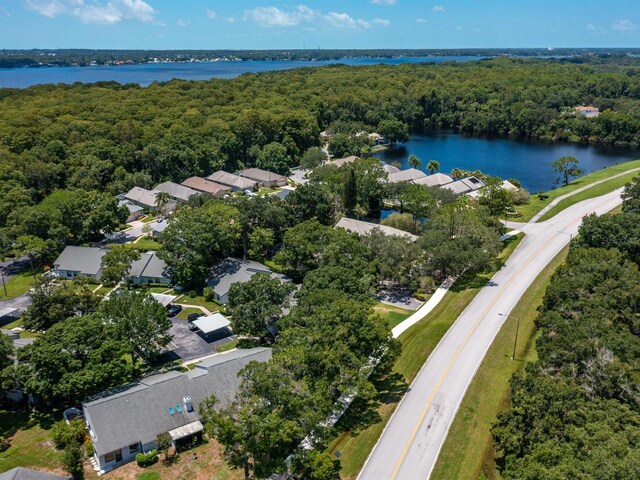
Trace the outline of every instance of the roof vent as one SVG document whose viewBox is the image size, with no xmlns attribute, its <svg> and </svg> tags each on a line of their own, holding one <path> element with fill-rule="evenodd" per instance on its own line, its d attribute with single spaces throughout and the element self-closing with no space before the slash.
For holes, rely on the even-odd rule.
<svg viewBox="0 0 640 480">
<path fill-rule="evenodd" d="M 184 396 L 183 399 L 187 412 L 192 412 L 194 411 L 193 407 L 192 400 L 191 396 Z"/>
</svg>

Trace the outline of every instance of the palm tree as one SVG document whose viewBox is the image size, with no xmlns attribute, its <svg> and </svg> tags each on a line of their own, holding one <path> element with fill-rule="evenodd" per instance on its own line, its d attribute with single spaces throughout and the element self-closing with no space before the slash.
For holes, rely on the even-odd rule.
<svg viewBox="0 0 640 480">
<path fill-rule="evenodd" d="M 164 208 L 171 198 L 169 194 L 161 191 L 156 194 L 155 203 L 156 206 L 160 213 L 164 213 Z"/>
<path fill-rule="evenodd" d="M 420 159 L 416 156 L 412 154 L 413 155 L 410 155 L 408 159 L 408 163 L 411 168 L 420 169 L 421 167 L 421 163 Z"/>
<path fill-rule="evenodd" d="M 434 160 L 430 160 L 427 166 L 428 171 L 429 169 L 430 174 L 432 174 L 436 171 L 439 171 L 440 167 L 440 165 L 438 161 Z"/>
</svg>

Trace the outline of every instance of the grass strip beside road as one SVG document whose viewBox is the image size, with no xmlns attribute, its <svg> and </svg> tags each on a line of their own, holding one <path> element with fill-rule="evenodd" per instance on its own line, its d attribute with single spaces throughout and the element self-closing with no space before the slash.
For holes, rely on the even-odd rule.
<svg viewBox="0 0 640 480">
<path fill-rule="evenodd" d="M 528 204 L 516 207 L 516 209 L 522 216 L 512 219 L 515 221 L 524 222 L 528 221 L 537 213 L 555 199 L 561 196 L 576 190 L 589 184 L 627 171 L 636 168 L 640 168 L 640 160 L 635 160 L 608 167 L 579 178 L 569 184 L 547 192 L 548 198 L 540 200 L 536 194 L 532 194 Z M 604 192 L 598 193 L 600 195 L 616 188 L 612 188 Z M 594 197 L 598 195 L 593 195 L 582 199 Z M 588 189 L 585 193 L 592 189 Z"/>
<path fill-rule="evenodd" d="M 378 315 L 384 319 L 387 323 L 390 330 L 392 329 L 401 322 L 415 312 L 412 310 L 406 309 L 382 303 L 380 303 L 373 307 L 374 313 Z"/>
<path fill-rule="evenodd" d="M 602 183 L 577 194 L 571 196 L 561 201 L 538 220 L 540 222 L 550 219 L 565 209 L 581 201 L 597 197 L 606 194 L 624 186 L 637 176 L 640 176 L 640 172 L 631 172 L 622 176 Z"/>
<path fill-rule="evenodd" d="M 328 450 L 331 454 L 340 453 L 342 479 L 353 479 L 357 476 L 406 390 L 440 340 L 463 311 L 486 283 L 502 266 L 524 236 L 520 234 L 507 241 L 504 249 L 497 260 L 494 271 L 485 274 L 458 280 L 429 315 L 401 335 L 399 339 L 402 345 L 402 351 L 395 363 L 390 378 L 373 379 L 378 393 L 374 399 L 366 405 L 356 399 L 336 426 L 339 435 L 330 443 Z"/>
<path fill-rule="evenodd" d="M 535 331 L 534 322 L 552 274 L 564 261 L 568 252 L 567 246 L 554 258 L 536 278 L 515 307 L 494 340 L 468 389 L 456 415 L 431 476 L 433 480 L 475 479 L 480 478 L 496 479 L 500 477 L 495 465 L 490 428 L 497 418 L 497 414 L 507 406 L 509 399 L 509 382 L 514 373 L 523 369 L 527 362 L 535 359 L 534 337 Z M 511 358 L 518 317 L 520 321 L 515 362 Z"/>
<path fill-rule="evenodd" d="M 35 281 L 33 273 L 29 270 L 27 270 L 16 274 L 9 279 L 4 281 L 4 286 L 2 284 L 2 280 L 0 280 L 0 300 L 10 300 L 28 291 L 33 285 Z M 4 287 L 6 285 L 6 296 Z"/>
</svg>

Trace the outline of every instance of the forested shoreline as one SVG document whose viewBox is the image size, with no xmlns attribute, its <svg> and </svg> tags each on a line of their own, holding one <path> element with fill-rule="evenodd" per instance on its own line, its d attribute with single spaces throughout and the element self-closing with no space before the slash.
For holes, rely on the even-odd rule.
<svg viewBox="0 0 640 480">
<path fill-rule="evenodd" d="M 640 353 L 640 330 L 639 326 L 640 284 L 638 239 L 640 235 L 640 177 L 625 188 L 622 214 L 586 217 L 580 229 L 580 237 L 572 243 L 567 261 L 553 276 L 536 322 L 540 335 L 536 341 L 537 361 L 528 365 L 525 372 L 514 376 L 511 385 L 511 407 L 501 413 L 493 431 L 496 447 L 502 455 L 500 461 L 502 477 L 506 479 L 561 478 L 608 479 L 637 478 L 640 473 L 640 414 L 640 379 L 638 372 Z"/>
<path fill-rule="evenodd" d="M 115 204 L 107 198 L 136 186 L 148 188 L 163 180 L 181 181 L 192 175 L 206 175 L 218 169 L 233 170 L 256 165 L 261 159 L 271 159 L 284 169 L 296 166 L 308 148 L 320 146 L 320 132 L 326 130 L 334 135 L 329 149 L 338 155 L 353 153 L 366 156 L 369 148 L 354 134 L 361 131 L 388 131 L 408 129 L 450 128 L 469 135 L 511 135 L 549 140 L 609 144 L 634 147 L 640 146 L 640 58 L 627 57 L 553 60 L 503 58 L 464 63 L 358 67 L 336 66 L 244 75 L 231 80 L 189 81 L 176 80 L 146 87 L 105 82 L 88 85 L 43 85 L 22 90 L 0 89 L 0 251 L 6 254 L 20 235 L 33 235 L 65 244 L 95 240 L 98 232 L 111 230 L 119 219 Z M 574 114 L 574 106 L 591 103 L 604 111 L 596 119 Z M 64 225 L 72 234 L 48 222 L 29 220 L 40 217 L 73 219 L 80 226 Z M 91 222 L 80 222 L 85 204 L 103 209 Z"/>
</svg>

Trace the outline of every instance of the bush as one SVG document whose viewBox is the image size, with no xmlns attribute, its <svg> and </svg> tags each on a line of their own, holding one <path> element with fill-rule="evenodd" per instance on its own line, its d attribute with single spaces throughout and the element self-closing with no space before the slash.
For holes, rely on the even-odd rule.
<svg viewBox="0 0 640 480">
<path fill-rule="evenodd" d="M 83 454 L 80 446 L 76 441 L 72 441 L 65 446 L 64 452 L 62 458 L 63 467 L 66 472 L 70 474 L 73 480 L 83 480 L 84 478 Z"/>
<path fill-rule="evenodd" d="M 81 420 L 73 420 L 67 424 L 66 420 L 62 420 L 53 425 L 50 432 L 51 437 L 57 449 L 63 449 L 68 445 L 74 442 L 80 444 L 84 443 L 87 432 L 86 424 Z"/>
<path fill-rule="evenodd" d="M 539 200 L 545 200 L 549 198 L 549 195 L 545 193 L 540 193 L 537 195 Z"/>
<path fill-rule="evenodd" d="M 94 450 L 93 445 L 90 439 L 87 439 L 84 444 L 85 455 L 88 457 L 92 457 L 94 454 Z"/>
<path fill-rule="evenodd" d="M 3 437 L 0 437 L 0 452 L 4 452 L 5 451 L 10 447 L 10 443 L 9 440 Z"/>
<path fill-rule="evenodd" d="M 214 299 L 214 292 L 213 288 L 209 287 L 205 287 L 204 289 L 203 287 L 203 297 L 204 297 L 206 301 L 213 301 Z"/>
<path fill-rule="evenodd" d="M 188 293 L 189 298 L 196 298 L 197 296 L 197 292 L 193 290 Z"/>
<path fill-rule="evenodd" d="M 146 453 L 138 453 L 135 458 L 136 462 L 140 467 L 145 468 L 154 464 L 158 461 L 158 453 L 156 450 L 152 450 Z"/>
<path fill-rule="evenodd" d="M 516 205 L 521 205 L 528 204 L 530 199 L 530 197 L 529 192 L 525 189 L 520 189 L 512 193 L 513 203 Z"/>
</svg>

